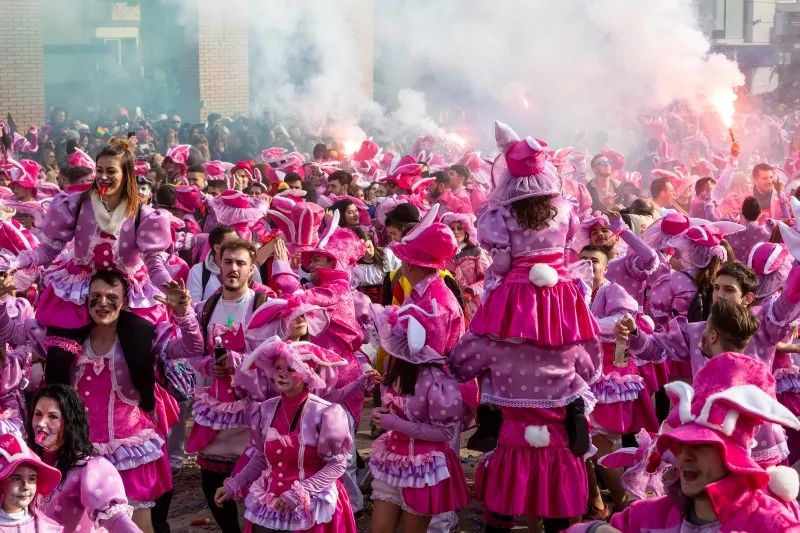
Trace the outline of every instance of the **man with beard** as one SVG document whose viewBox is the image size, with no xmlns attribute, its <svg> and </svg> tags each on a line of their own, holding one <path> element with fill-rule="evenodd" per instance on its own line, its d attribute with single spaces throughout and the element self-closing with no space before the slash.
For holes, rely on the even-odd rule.
<svg viewBox="0 0 800 533">
<path fill-rule="evenodd" d="M 616 204 L 617 190 L 620 183 L 611 177 L 612 167 L 610 159 L 606 155 L 600 154 L 594 157 L 591 161 L 591 169 L 594 175 L 593 179 L 587 183 L 586 187 L 592 199 L 592 211 L 605 211 L 611 208 Z"/>
<path fill-rule="evenodd" d="M 220 508 L 214 502 L 214 492 L 232 472 L 235 464 L 247 447 L 249 439 L 249 415 L 251 398 L 248 391 L 241 389 L 233 381 L 234 372 L 241 363 L 246 349 L 245 342 L 246 326 L 255 310 L 268 299 L 268 293 L 255 291 L 251 283 L 255 268 L 256 250 L 252 244 L 240 238 L 224 242 L 219 252 L 221 288 L 203 304 L 199 314 L 201 329 L 205 337 L 206 356 L 196 364 L 199 372 L 211 380 L 210 387 L 196 387 L 192 412 L 195 422 L 186 444 L 186 452 L 199 454 L 197 462 L 201 470 L 201 483 L 203 491 L 215 520 L 224 533 L 240 533 L 236 503 L 228 501 Z"/>
</svg>

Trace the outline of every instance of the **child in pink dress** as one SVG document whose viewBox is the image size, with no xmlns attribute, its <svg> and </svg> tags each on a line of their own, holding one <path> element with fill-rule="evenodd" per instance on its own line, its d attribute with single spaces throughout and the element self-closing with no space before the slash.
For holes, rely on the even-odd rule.
<svg viewBox="0 0 800 533">
<path fill-rule="evenodd" d="M 478 376 L 481 380 L 481 401 L 500 406 L 503 416 L 497 448 L 482 458 L 476 473 L 476 493 L 490 514 L 490 525 L 502 531 L 509 527 L 513 516 L 526 516 L 535 522 L 540 517 L 559 519 L 582 516 L 587 506 L 587 477 L 582 455 L 588 451 L 588 426 L 583 412 L 590 385 L 602 375 L 602 355 L 596 322 L 587 304 L 585 288 L 580 280 L 571 278 L 565 267 L 565 246 L 580 225 L 569 201 L 561 196 L 562 182 L 540 141 L 530 138 L 521 141 L 507 125 L 496 124 L 498 145 L 504 153 L 495 161 L 493 175 L 496 184 L 487 209 L 478 221 L 478 238 L 494 258 L 481 305 L 450 357 L 451 370 L 461 382 Z M 564 527 L 561 522 L 548 527 Z"/>
<path fill-rule="evenodd" d="M 2 434 L 0 438 L 0 493 L 2 500 L 0 507 L 0 533 L 59 533 L 63 531 L 63 527 L 45 515 L 36 505 L 39 498 L 49 496 L 60 482 L 62 476 L 58 470 L 47 465 L 27 447 L 22 439 L 16 435 Z"/>
<path fill-rule="evenodd" d="M 373 312 L 377 333 L 381 344 L 392 358 L 383 381 L 382 406 L 373 411 L 372 419 L 377 427 L 389 430 L 374 441 L 370 467 L 374 478 L 372 530 L 377 532 L 394 531 L 402 511 L 405 532 L 425 532 L 436 514 L 437 527 L 456 518 L 445 515 L 464 506 L 468 500 L 465 480 L 458 456 L 460 426 L 466 414 L 460 387 L 445 369 L 447 355 L 463 332 L 463 315 L 456 299 L 437 272 L 456 254 L 457 244 L 451 230 L 442 223 L 433 223 L 439 206 L 435 205 L 420 223 L 391 248 L 403 263 L 402 269 L 413 289 L 400 307 L 390 306 Z"/>
<path fill-rule="evenodd" d="M 245 492 L 245 518 L 253 524 L 253 533 L 281 530 L 320 533 L 356 533 L 356 527 L 348 496 L 339 479 L 344 473 L 352 446 L 346 413 L 341 406 L 327 402 L 313 393 L 329 387 L 336 378 L 336 368 L 348 363 L 334 353 L 307 342 L 287 343 L 273 336 L 248 355 L 241 371 L 258 369 L 264 372 L 279 395 L 264 401 L 252 417 L 253 438 L 256 443 L 255 452 L 241 472 L 225 480 L 224 485 L 217 490 L 216 501 L 219 506 L 228 498 L 242 498 Z"/>
</svg>

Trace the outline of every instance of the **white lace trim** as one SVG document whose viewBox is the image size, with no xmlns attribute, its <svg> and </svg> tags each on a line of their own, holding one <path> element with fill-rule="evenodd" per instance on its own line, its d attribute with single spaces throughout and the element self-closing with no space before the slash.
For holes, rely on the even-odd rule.
<svg viewBox="0 0 800 533">
<path fill-rule="evenodd" d="M 130 518 L 131 518 L 135 509 L 149 508 L 154 506 L 155 502 L 151 501 L 145 502 L 137 502 L 131 501 L 132 505 L 126 504 L 116 504 L 109 507 L 102 511 L 98 512 L 95 518 L 95 525 L 101 528 L 100 521 L 108 520 L 120 513 L 123 512 Z"/>
<path fill-rule="evenodd" d="M 780 295 L 776 295 L 770 299 L 766 304 L 766 313 L 768 322 L 772 323 L 780 327 L 785 327 L 792 324 L 792 320 L 779 320 L 775 317 L 774 310 L 774 305 Z"/>
</svg>

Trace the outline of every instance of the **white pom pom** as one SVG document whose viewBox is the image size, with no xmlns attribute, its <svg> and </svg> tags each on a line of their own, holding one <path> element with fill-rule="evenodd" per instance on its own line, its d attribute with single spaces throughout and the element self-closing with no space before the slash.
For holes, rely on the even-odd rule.
<svg viewBox="0 0 800 533">
<path fill-rule="evenodd" d="M 789 501 L 796 500 L 800 489 L 800 478 L 796 470 L 790 467 L 784 466 L 774 466 L 766 469 L 770 476 L 768 487 L 773 494 L 784 501 Z"/>
<path fill-rule="evenodd" d="M 549 266 L 544 264 L 537 264 L 530 268 L 529 279 L 531 283 L 538 287 L 551 287 L 556 285 L 558 281 L 558 274 L 556 270 Z"/>
<path fill-rule="evenodd" d="M 525 429 L 524 437 L 530 446 L 538 448 L 548 447 L 550 440 L 549 429 L 545 426 L 528 425 Z"/>
</svg>

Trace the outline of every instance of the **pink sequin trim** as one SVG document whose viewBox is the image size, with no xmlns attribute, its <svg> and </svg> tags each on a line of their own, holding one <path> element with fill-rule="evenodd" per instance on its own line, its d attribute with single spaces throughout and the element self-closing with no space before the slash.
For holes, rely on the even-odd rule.
<svg viewBox="0 0 800 533">
<path fill-rule="evenodd" d="M 54 336 L 50 336 L 45 339 L 44 344 L 45 348 L 56 347 L 64 350 L 77 356 L 82 352 L 82 345 L 76 341 L 62 337 Z"/>
</svg>

